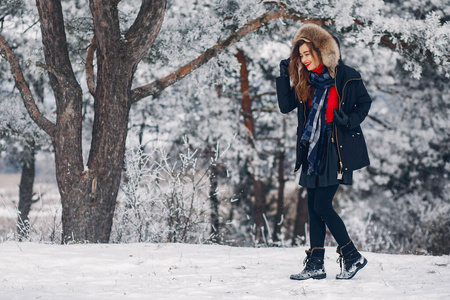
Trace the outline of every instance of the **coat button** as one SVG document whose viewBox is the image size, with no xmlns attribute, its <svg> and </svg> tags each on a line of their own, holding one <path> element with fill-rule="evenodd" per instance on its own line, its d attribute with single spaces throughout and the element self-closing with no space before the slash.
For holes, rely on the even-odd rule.
<svg viewBox="0 0 450 300">
<path fill-rule="evenodd" d="M 342 148 L 342 145 L 340 145 L 340 148 Z"/>
<path fill-rule="evenodd" d="M 355 137 L 355 135 L 352 135 L 352 137 Z"/>
<path fill-rule="evenodd" d="M 349 168 L 345 168 L 346 172 L 348 169 Z"/>
<path fill-rule="evenodd" d="M 344 103 L 343 101 L 342 105 L 346 104 Z"/>
</svg>

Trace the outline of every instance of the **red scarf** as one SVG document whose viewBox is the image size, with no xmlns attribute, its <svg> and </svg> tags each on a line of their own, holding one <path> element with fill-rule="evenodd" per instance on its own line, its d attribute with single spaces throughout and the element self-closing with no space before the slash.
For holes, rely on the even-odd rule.
<svg viewBox="0 0 450 300">
<path fill-rule="evenodd" d="M 332 86 L 330 89 L 327 102 L 326 117 L 326 123 L 329 123 L 333 122 L 334 110 L 334 109 L 338 109 L 338 103 L 339 99 L 338 98 L 338 94 L 335 86 Z M 323 64 L 321 64 L 315 69 L 311 71 L 315 73 L 318 74 L 322 74 L 323 70 Z M 311 105 L 311 101 L 308 101 L 308 107 L 312 106 Z"/>
</svg>

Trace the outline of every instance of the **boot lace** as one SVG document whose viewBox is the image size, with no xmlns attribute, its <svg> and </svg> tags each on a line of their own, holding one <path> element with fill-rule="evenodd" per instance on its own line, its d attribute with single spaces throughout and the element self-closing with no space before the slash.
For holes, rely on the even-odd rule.
<svg viewBox="0 0 450 300">
<path fill-rule="evenodd" d="M 337 257 L 336 263 L 340 263 L 339 264 L 342 268 L 342 265 L 344 258 L 341 254 L 338 258 Z"/>
<path fill-rule="evenodd" d="M 309 259 L 308 257 L 305 257 L 303 261 L 303 266 L 304 266 L 308 263 Z"/>
<path fill-rule="evenodd" d="M 309 249 L 307 250 L 305 250 L 306 256 L 303 261 L 303 266 L 305 266 L 308 262 L 310 260 L 312 251 Z"/>
</svg>

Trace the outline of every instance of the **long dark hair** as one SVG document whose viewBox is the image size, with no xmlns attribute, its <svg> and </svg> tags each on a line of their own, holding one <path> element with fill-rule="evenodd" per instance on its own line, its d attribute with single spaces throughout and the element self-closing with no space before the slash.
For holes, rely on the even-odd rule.
<svg viewBox="0 0 450 300">
<path fill-rule="evenodd" d="M 319 59 L 320 62 L 322 62 L 321 52 L 316 48 L 312 42 L 307 41 L 303 40 L 299 40 L 295 45 L 291 53 L 289 69 L 289 73 L 293 83 L 297 97 L 301 101 L 306 102 L 312 99 L 314 90 L 309 78 L 310 73 L 301 61 L 299 47 L 305 44 L 307 45 L 312 55 Z"/>
</svg>

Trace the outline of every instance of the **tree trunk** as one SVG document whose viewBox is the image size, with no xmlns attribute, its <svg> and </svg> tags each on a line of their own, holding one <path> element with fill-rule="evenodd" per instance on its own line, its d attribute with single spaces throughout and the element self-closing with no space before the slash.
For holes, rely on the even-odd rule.
<svg viewBox="0 0 450 300">
<path fill-rule="evenodd" d="M 129 111 L 131 106 L 131 88 L 133 75 L 137 65 L 153 43 L 160 29 L 165 10 L 165 0 L 147 1 L 142 2 L 141 9 L 134 23 L 123 38 L 120 31 L 117 4 L 111 1 L 91 0 L 89 2 L 93 18 L 97 55 L 97 81 L 94 93 L 94 107 L 95 113 L 90 153 L 87 165 L 88 169 L 84 171 L 81 146 L 82 92 L 73 72 L 68 53 L 61 3 L 57 0 L 36 0 L 39 13 L 46 64 L 57 105 L 57 121 L 53 141 L 55 152 L 57 182 L 60 191 L 62 204 L 63 242 L 108 242 L 110 234 L 123 165 Z"/>
<path fill-rule="evenodd" d="M 228 220 L 233 221 L 234 217 L 235 210 L 237 211 L 238 207 L 240 207 L 244 214 L 250 218 L 249 222 L 253 224 L 254 223 L 253 216 L 254 206 L 251 198 L 250 188 L 253 184 L 252 182 L 251 175 L 248 171 L 248 163 L 245 163 L 239 170 L 239 179 L 238 183 L 234 185 L 233 189 L 233 193 L 236 200 L 231 202 L 230 212 Z M 240 158 L 238 157 L 237 165 L 239 165 Z"/>
<path fill-rule="evenodd" d="M 276 215 L 274 228 L 273 237 L 272 236 L 273 241 L 278 241 L 278 235 L 279 235 L 282 223 L 283 204 L 284 200 L 284 188 L 285 184 L 284 173 L 284 166 L 285 154 L 284 150 L 283 150 L 279 152 L 278 159 L 278 192 L 277 211 Z"/>
<path fill-rule="evenodd" d="M 251 148 L 255 148 L 254 141 L 255 132 L 254 119 L 252 113 L 252 99 L 250 96 L 249 76 L 245 56 L 242 50 L 238 49 L 236 56 L 241 65 L 240 72 L 240 79 L 242 100 L 241 104 L 242 108 L 242 113 L 244 117 L 244 123 L 247 129 L 247 142 Z M 254 218 L 256 229 L 255 233 L 257 242 L 261 240 L 262 234 L 266 237 L 267 232 L 266 223 L 264 219 L 266 202 L 266 195 L 264 183 L 262 181 L 255 177 L 255 174 L 251 174 L 255 199 L 254 208 Z"/>
<path fill-rule="evenodd" d="M 220 243 L 221 239 L 219 234 L 220 230 L 220 226 L 219 211 L 220 204 L 219 200 L 217 196 L 218 180 L 219 176 L 219 166 L 217 161 L 213 161 L 211 166 L 210 173 L 210 186 L 209 195 L 211 211 L 210 217 L 211 219 L 211 230 L 212 240 L 215 242 Z M 208 145 L 206 158 L 209 159 L 215 156 L 215 153 L 211 150 L 213 149 L 212 145 Z M 221 93 L 222 85 L 216 85 L 215 88 L 218 98 L 221 98 Z M 231 217 L 232 215 L 232 207 L 230 210 Z"/>
<path fill-rule="evenodd" d="M 34 140 L 26 143 L 25 148 L 22 154 L 22 159 L 21 163 L 22 169 L 21 178 L 19 188 L 19 203 L 18 207 L 19 213 L 17 227 L 18 232 L 20 241 L 23 238 L 27 238 L 29 234 L 30 225 L 29 220 L 29 213 L 31 208 L 33 192 L 33 188 L 35 176 L 35 144 Z"/>
<path fill-rule="evenodd" d="M 99 69 L 105 70 L 105 76 L 99 76 L 95 100 L 95 113 L 92 136 L 92 142 L 88 164 L 88 170 L 82 173 L 81 180 L 67 187 L 62 181 L 71 174 L 66 173 L 64 166 L 65 156 L 71 155 L 62 149 L 61 154 L 56 156 L 57 162 L 57 174 L 60 188 L 69 190 L 61 195 L 61 199 L 63 206 L 62 218 L 63 222 L 64 241 L 86 241 L 107 243 L 109 239 L 124 160 L 125 145 L 127 133 L 127 123 L 130 106 L 130 74 L 122 74 L 124 67 L 120 60 L 101 61 L 99 57 Z"/>
<path fill-rule="evenodd" d="M 29 220 L 29 213 L 31 209 L 33 193 L 33 188 L 35 177 L 35 166 L 36 144 L 34 140 L 26 141 L 24 150 L 22 153 L 22 159 L 21 164 L 22 168 L 21 179 L 19 189 L 19 204 L 18 208 L 19 212 L 17 228 L 20 240 L 29 236 L 29 231 L 30 227 Z M 44 82 L 43 77 L 40 77 L 33 82 L 33 88 L 37 97 L 37 101 L 40 103 L 44 103 Z"/>
<path fill-rule="evenodd" d="M 41 1 L 37 0 L 36 4 L 39 12 L 45 60 L 52 89 L 55 97 L 57 108 L 57 117 L 55 129 L 52 139 L 55 154 L 56 177 L 61 197 L 62 209 L 63 234 L 62 238 L 63 242 L 74 239 L 82 241 L 87 240 L 88 233 L 80 235 L 77 227 L 79 220 L 70 221 L 67 211 L 71 210 L 80 217 L 86 214 L 79 207 L 84 205 L 89 183 L 87 176 L 82 176 L 83 169 L 82 146 L 82 90 L 73 72 L 68 52 L 61 3 L 56 0 Z M 72 203 L 76 203 L 75 207 L 71 207 Z M 67 222 L 75 225 L 67 226 Z"/>
<path fill-rule="evenodd" d="M 297 211 L 294 230 L 294 234 L 292 242 L 293 246 L 296 242 L 296 237 L 304 237 L 302 245 L 306 240 L 306 235 L 305 224 L 308 224 L 308 214 L 307 195 L 303 196 L 304 189 L 300 187 L 298 194 L 298 200 Z"/>
<path fill-rule="evenodd" d="M 113 15 L 107 22 L 103 19 L 104 24 L 95 24 L 100 20 L 94 21 L 97 46 L 97 83 L 95 93 L 95 114 L 93 126 L 91 147 L 87 166 L 89 170 L 83 173 L 82 179 L 78 184 L 74 185 L 75 189 L 62 197 L 63 207 L 63 229 L 66 241 L 71 239 L 73 234 L 75 240 L 87 240 L 93 242 L 108 242 L 111 229 L 124 161 L 124 156 L 129 112 L 131 105 L 131 85 L 134 66 L 130 64 L 120 51 L 123 46 L 120 40 L 120 32 L 118 26 L 118 17 Z M 117 14 L 117 10 L 110 11 L 108 7 L 96 7 L 97 11 L 93 9 L 94 20 L 99 17 L 94 14 L 106 11 L 112 14 Z"/>
<path fill-rule="evenodd" d="M 240 72 L 240 80 L 242 101 L 241 102 L 242 112 L 244 119 L 244 124 L 248 131 L 247 134 L 247 143 L 254 147 L 253 140 L 255 134 L 254 121 L 252 113 L 252 99 L 250 95 L 249 79 L 247 78 L 249 77 L 246 60 L 245 56 L 242 50 L 238 49 L 236 56 L 238 60 L 241 65 Z"/>
<path fill-rule="evenodd" d="M 267 239 L 267 230 L 268 232 L 267 225 L 265 220 L 266 206 L 266 196 L 265 187 L 264 183 L 260 180 L 253 179 L 254 193 L 255 198 L 254 213 L 254 217 L 256 229 L 256 240 L 261 242 L 261 238 Z"/>
<path fill-rule="evenodd" d="M 124 161 L 124 155 L 127 132 L 127 121 L 130 106 L 122 103 L 127 96 L 129 90 L 126 78 L 117 78 L 111 81 L 109 76 L 101 85 L 108 88 L 97 90 L 92 144 L 88 166 L 88 171 L 84 172 L 78 184 L 73 185 L 74 188 L 67 193 L 62 194 L 63 213 L 62 218 L 63 222 L 64 242 L 72 240 L 79 241 L 101 242 L 106 244 L 109 240 L 115 207 Z M 61 173 L 61 161 L 57 170 L 58 177 L 64 177 Z M 110 66 L 118 66 L 110 62 Z"/>
<path fill-rule="evenodd" d="M 220 228 L 219 229 L 220 224 L 219 219 L 219 201 L 217 196 L 218 180 L 218 167 L 215 163 L 211 166 L 210 177 L 210 187 L 209 196 L 211 207 L 211 226 L 212 224 L 211 232 L 213 236 L 213 240 L 216 242 L 220 242 L 219 232 Z"/>
</svg>

